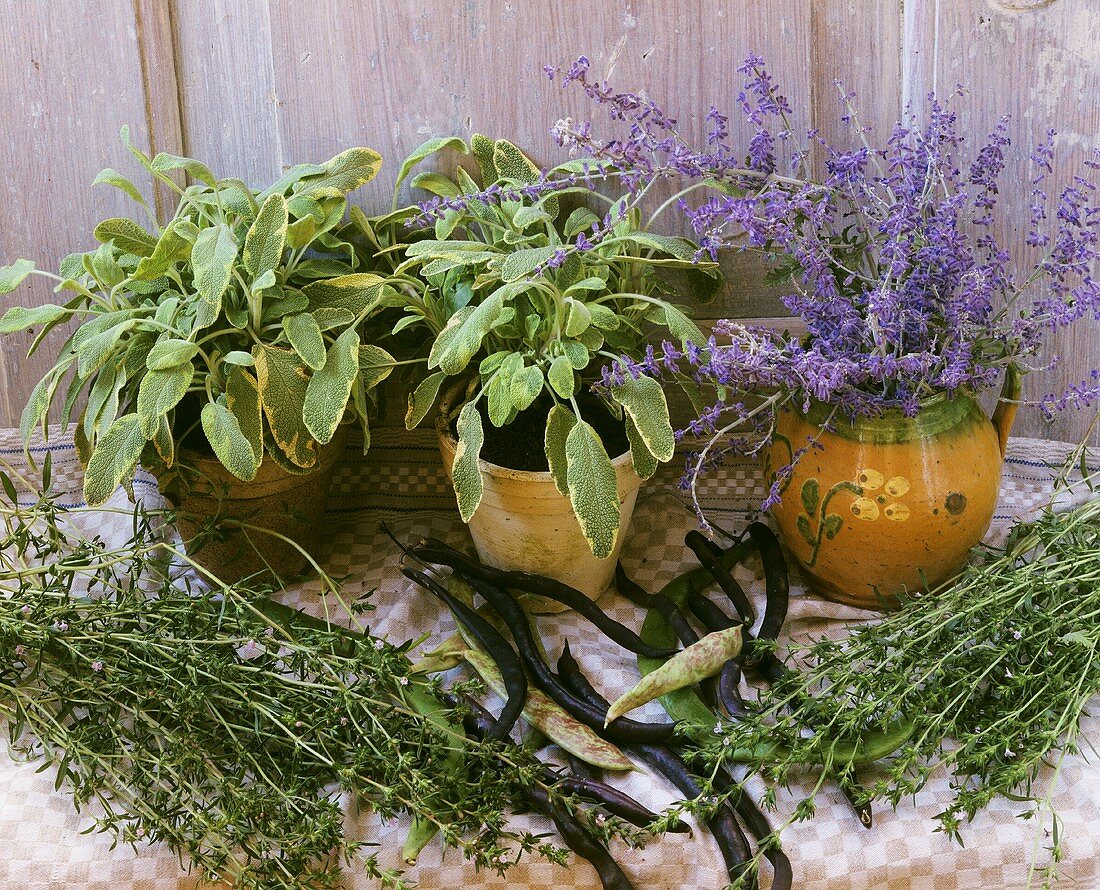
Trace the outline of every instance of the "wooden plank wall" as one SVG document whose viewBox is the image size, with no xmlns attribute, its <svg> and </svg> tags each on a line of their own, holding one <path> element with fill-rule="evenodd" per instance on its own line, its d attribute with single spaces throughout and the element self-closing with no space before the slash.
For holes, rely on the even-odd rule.
<svg viewBox="0 0 1100 890">
<path fill-rule="evenodd" d="M 322 159 L 352 144 L 373 146 L 391 163 L 358 199 L 373 210 L 387 205 L 396 161 L 428 136 L 476 131 L 510 137 L 547 165 L 563 158 L 547 133 L 557 118 L 592 114 L 577 92 L 562 92 L 542 75 L 542 66 L 587 54 L 596 70 L 624 88 L 644 89 L 676 114 L 687 134 L 701 136 L 709 105 L 731 110 L 742 80 L 734 68 L 750 50 L 762 54 L 791 101 L 795 117 L 840 137 L 836 77 L 858 92 L 864 122 L 882 135 L 910 101 L 961 82 L 971 89 L 959 104 L 964 127 L 978 137 L 1005 111 L 1013 114 L 1012 137 L 1022 147 L 1049 125 L 1058 125 L 1062 173 L 1098 143 L 1100 116 L 1100 3 L 1095 0 L 713 0 L 704 4 L 666 0 L 590 0 L 582 5 L 568 0 L 499 0 L 368 2 L 345 0 L 44 0 L 0 0 L 0 34 L 8 50 L 0 60 L 0 108 L 6 109 L 0 151 L 0 262 L 27 255 L 47 265 L 71 250 L 89 248 L 93 220 L 127 211 L 123 195 L 87 185 L 103 165 L 133 169 L 116 135 L 129 122 L 137 143 L 200 157 L 221 175 L 268 180 L 289 164 Z M 729 284 L 721 301 L 699 310 L 702 317 L 773 318 L 784 313 L 775 290 L 762 284 L 758 264 L 744 257 L 729 260 Z M 1037 396 L 1078 379 L 1100 362 L 1100 324 L 1053 343 L 1060 366 L 1028 376 L 1027 395 Z M 13 424 L 47 357 L 24 358 L 25 337 L 0 342 L 0 426 Z M 1033 409 L 1023 411 L 1017 432 L 1072 440 L 1083 432 L 1087 418 L 1070 413 L 1048 426 Z M 1004 240 L 1017 243 L 1026 215 L 1026 190 L 1014 188 Z M 49 298 L 48 288 L 39 283 L 20 299 L 37 303 Z M 1009 172 L 1013 186 L 1022 183 L 1023 167 Z"/>
</svg>

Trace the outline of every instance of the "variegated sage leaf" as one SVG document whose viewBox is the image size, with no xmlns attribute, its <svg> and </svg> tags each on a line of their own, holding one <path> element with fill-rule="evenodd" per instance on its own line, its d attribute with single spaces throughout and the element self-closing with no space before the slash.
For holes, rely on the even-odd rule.
<svg viewBox="0 0 1100 890">
<path fill-rule="evenodd" d="M 345 412 L 355 378 L 359 371 L 359 336 L 355 328 L 349 328 L 341 334 L 329 348 L 323 367 L 314 373 L 308 383 L 303 406 L 303 415 L 306 428 L 319 443 L 326 444 L 331 440 Z"/>
<path fill-rule="evenodd" d="M 476 353 L 504 306 L 500 288 L 476 306 L 466 306 L 453 315 L 447 325 L 434 342 L 428 358 L 428 367 L 441 369 L 450 376 L 463 371 Z"/>
<path fill-rule="evenodd" d="M 441 371 L 436 371 L 421 381 L 408 398 L 408 406 L 405 421 L 406 428 L 410 430 L 419 425 L 435 403 L 441 386 L 447 375 Z"/>
<path fill-rule="evenodd" d="M 274 441 L 289 463 L 300 469 L 308 470 L 316 464 L 318 447 L 305 424 L 303 414 L 308 378 L 308 371 L 293 351 L 265 345 L 254 348 L 255 369 L 264 413 Z"/>
<path fill-rule="evenodd" d="M 226 380 L 226 407 L 235 417 L 241 432 L 248 441 L 252 449 L 255 463 L 259 465 L 264 453 L 263 418 L 259 387 L 256 378 L 243 367 L 238 366 L 229 368 Z M 249 355 L 250 363 L 254 361 Z"/>
<path fill-rule="evenodd" d="M 545 433 L 544 445 L 550 471 L 559 493 L 568 498 L 569 492 L 567 476 L 568 463 L 566 452 L 567 437 L 577 422 L 576 416 L 562 404 L 555 404 L 548 415 Z"/>
<path fill-rule="evenodd" d="M 625 425 L 634 471 L 641 479 L 649 479 L 654 475 L 659 463 L 649 450 L 641 436 L 633 420 L 628 414 L 625 419 Z"/>
<path fill-rule="evenodd" d="M 531 365 L 523 368 L 513 375 L 510 384 L 511 399 L 517 411 L 523 411 L 529 408 L 542 391 L 544 383 L 544 376 L 540 367 L 536 365 Z"/>
<path fill-rule="evenodd" d="M 592 316 L 585 304 L 576 300 L 570 299 L 565 328 L 566 335 L 570 337 L 577 337 L 590 327 L 592 323 Z"/>
<path fill-rule="evenodd" d="M 381 299 L 381 294 L 385 279 L 373 273 L 357 273 L 319 281 L 304 285 L 303 290 L 308 298 L 310 310 L 330 307 L 345 308 L 358 317 L 364 314 Z"/>
<path fill-rule="evenodd" d="M 566 441 L 567 481 L 570 499 L 583 533 L 593 552 L 598 558 L 607 558 L 612 553 L 618 536 L 620 512 L 615 469 L 598 434 L 587 422 L 579 419 L 568 434 Z"/>
<path fill-rule="evenodd" d="M 348 149 L 320 165 L 323 172 L 304 177 L 296 182 L 293 189 L 296 194 L 315 196 L 344 195 L 373 179 L 380 168 L 383 159 L 378 153 L 368 148 L 357 147 Z"/>
<path fill-rule="evenodd" d="M 484 491 L 484 484 L 479 465 L 480 452 L 484 442 L 484 435 L 481 417 L 475 405 L 468 402 L 460 412 L 456 427 L 458 439 L 452 470 L 452 483 L 455 490 L 460 514 L 463 521 L 468 522 L 480 504 Z"/>
<path fill-rule="evenodd" d="M 551 387 L 558 396 L 564 399 L 569 399 L 574 395 L 576 387 L 576 379 L 573 366 L 568 357 L 563 354 L 554 358 L 547 373 L 547 378 Z"/>
<path fill-rule="evenodd" d="M 364 393 L 371 391 L 388 378 L 396 366 L 396 361 L 392 355 L 384 349 L 374 345 L 367 344 L 358 346 L 359 377 L 364 389 Z"/>
<path fill-rule="evenodd" d="M 662 462 L 672 459 L 675 447 L 675 438 L 671 425 L 667 402 L 660 384 L 653 378 L 643 375 L 636 378 L 628 371 L 623 371 L 623 384 L 611 387 L 612 397 L 620 404 L 633 422 L 646 447 L 652 455 Z"/>
</svg>

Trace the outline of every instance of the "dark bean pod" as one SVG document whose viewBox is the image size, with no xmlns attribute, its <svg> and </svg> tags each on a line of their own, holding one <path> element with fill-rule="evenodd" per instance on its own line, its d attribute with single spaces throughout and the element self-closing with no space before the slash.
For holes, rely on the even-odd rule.
<svg viewBox="0 0 1100 890">
<path fill-rule="evenodd" d="M 666 619 L 685 647 L 699 641 L 698 635 L 678 606 L 665 596 L 658 594 L 650 594 L 628 576 L 621 562 L 616 566 L 616 587 L 621 594 L 636 605 L 647 610 L 655 609 Z"/>
<path fill-rule="evenodd" d="M 789 581 L 787 565 L 778 540 L 770 528 L 762 523 L 754 522 L 748 526 L 747 533 L 760 554 L 765 577 L 766 605 L 764 615 L 757 635 L 758 639 L 775 640 L 781 630 L 786 617 L 789 603 Z"/>
<path fill-rule="evenodd" d="M 862 790 L 854 777 L 850 780 L 838 780 L 838 786 L 855 813 L 862 826 L 868 829 L 873 828 L 873 813 L 870 803 L 858 799 Z"/>
<path fill-rule="evenodd" d="M 746 828 L 758 842 L 769 836 L 773 830 L 767 818 L 747 793 L 735 788 L 730 797 L 731 802 Z M 790 860 L 778 845 L 770 845 L 764 848 L 764 854 L 772 866 L 773 876 L 770 890 L 790 890 L 793 882 L 793 872 Z M 716 778 L 723 791 L 729 791 L 735 784 L 725 769 L 719 769 Z"/>
<path fill-rule="evenodd" d="M 584 800 L 597 804 L 610 813 L 640 828 L 647 828 L 657 820 L 659 816 L 625 793 L 603 782 L 577 776 L 559 775 L 549 771 L 546 777 L 547 784 L 554 784 L 556 789 L 564 795 L 574 795 Z M 678 820 L 667 829 L 675 833 L 685 833 L 690 830 L 686 823 Z"/>
<path fill-rule="evenodd" d="M 526 703 L 527 691 L 527 678 L 520 660 L 506 639 L 487 621 L 431 577 L 406 565 L 401 571 L 404 575 L 443 601 L 457 618 L 474 637 L 480 646 L 496 663 L 504 680 L 507 698 L 503 708 L 492 729 L 486 736 L 491 740 L 501 740 L 506 739 L 521 714 Z"/>
<path fill-rule="evenodd" d="M 544 814 L 549 815 L 566 845 L 575 853 L 590 862 L 596 871 L 604 890 L 635 890 L 631 882 L 612 857 L 605 847 L 592 836 L 575 817 L 562 807 L 554 804 L 542 789 L 533 789 L 532 796 L 537 806 Z"/>
<path fill-rule="evenodd" d="M 674 735 L 674 725 L 642 723 L 621 716 L 604 727 L 607 709 L 594 707 L 571 692 L 552 671 L 542 656 L 531 630 L 527 614 L 508 591 L 477 578 L 465 578 L 498 613 L 512 632 L 520 658 L 528 669 L 535 684 L 569 714 L 612 742 L 630 742 L 641 741 L 659 743 L 667 740 Z"/>
<path fill-rule="evenodd" d="M 746 867 L 751 854 L 748 842 L 729 807 L 721 806 L 707 822 L 707 827 L 716 839 L 731 883 L 743 880 L 747 872 Z M 661 745 L 641 743 L 630 745 L 630 750 L 663 775 L 688 799 L 697 799 L 702 792 L 684 761 L 670 749 Z M 607 703 L 584 675 L 566 648 L 557 662 L 563 681 L 578 695 L 596 707 L 606 707 Z M 749 886 L 756 886 L 753 880 Z"/>
<path fill-rule="evenodd" d="M 636 633 L 608 616 L 588 597 L 576 589 L 556 580 L 524 572 L 510 572 L 490 567 L 436 539 L 427 539 L 411 550 L 420 559 L 448 566 L 471 580 L 475 578 L 499 588 L 520 590 L 547 598 L 568 606 L 578 612 L 616 643 L 634 653 L 651 658 L 666 658 L 678 651 L 674 649 L 659 649 L 644 643 Z"/>
<path fill-rule="evenodd" d="M 565 758 L 572 773 L 583 778 L 593 779 L 598 778 L 598 773 L 592 766 L 569 752 L 565 752 Z"/>
<path fill-rule="evenodd" d="M 685 545 L 689 547 L 733 604 L 741 619 L 748 628 L 755 623 L 755 613 L 751 603 L 741 586 L 732 575 L 723 565 L 719 556 L 715 555 L 706 537 L 694 529 L 685 536 Z"/>
</svg>

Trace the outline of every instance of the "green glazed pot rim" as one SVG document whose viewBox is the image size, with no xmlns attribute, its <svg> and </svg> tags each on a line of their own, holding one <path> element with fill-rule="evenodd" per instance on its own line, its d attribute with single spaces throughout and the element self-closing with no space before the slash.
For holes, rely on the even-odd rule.
<svg viewBox="0 0 1100 890">
<path fill-rule="evenodd" d="M 900 408 L 889 408 L 877 416 L 851 418 L 839 411 L 833 419 L 831 433 L 850 440 L 875 442 L 880 444 L 899 443 L 939 434 L 968 421 L 976 414 L 984 418 L 984 413 L 975 398 L 968 394 L 957 394 L 952 398 L 944 391 L 920 400 L 917 415 L 908 418 Z M 813 400 L 808 411 L 803 412 L 798 408 L 785 409 L 801 416 L 810 424 L 821 427 L 834 411 L 834 406 L 828 403 Z"/>
</svg>

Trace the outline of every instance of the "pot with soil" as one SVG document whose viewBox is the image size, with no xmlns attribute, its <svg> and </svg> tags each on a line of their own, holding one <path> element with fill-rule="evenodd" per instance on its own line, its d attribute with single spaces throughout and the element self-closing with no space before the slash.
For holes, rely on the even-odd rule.
<svg viewBox="0 0 1100 890">
<path fill-rule="evenodd" d="M 172 468 L 155 465 L 151 467 L 162 493 L 176 511 L 176 526 L 191 558 L 223 582 L 231 584 L 248 579 L 279 584 L 300 574 L 308 565 L 307 553 L 313 556 L 319 544 L 334 470 L 345 450 L 348 426 L 340 426 L 330 442 L 318 447 L 316 463 L 311 470 L 290 471 L 285 463 L 265 454 L 253 479 L 244 483 L 223 466 L 198 428 L 185 438 Z M 185 420 L 186 409 L 178 413 Z"/>
<path fill-rule="evenodd" d="M 619 501 L 619 531 L 611 552 L 606 558 L 595 556 L 575 514 L 570 498 L 559 491 L 549 467 L 543 444 L 552 400 L 542 398 L 500 430 L 486 423 L 486 437 L 478 464 L 484 487 L 482 498 L 468 524 L 480 560 L 500 569 L 525 571 L 561 580 L 595 600 L 610 586 L 642 480 L 635 472 L 624 427 L 597 398 L 583 393 L 577 399 L 611 455 Z M 456 393 L 444 399 L 436 424 L 444 466 L 451 479 L 458 444 L 452 414 Z M 544 612 L 562 611 L 564 607 L 536 597 L 535 609 Z"/>
</svg>

